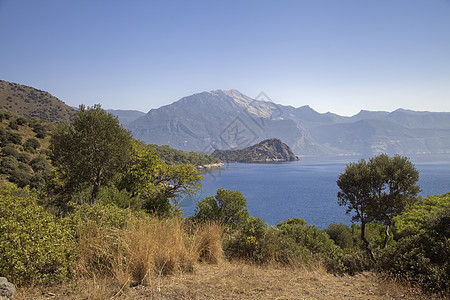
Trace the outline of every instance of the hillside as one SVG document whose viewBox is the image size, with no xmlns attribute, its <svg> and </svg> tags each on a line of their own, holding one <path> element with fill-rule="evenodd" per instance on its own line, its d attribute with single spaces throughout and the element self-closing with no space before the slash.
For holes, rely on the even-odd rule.
<svg viewBox="0 0 450 300">
<path fill-rule="evenodd" d="M 297 120 L 290 118 L 285 118 L 278 106 L 271 102 L 260 101 L 252 99 L 235 90 L 226 91 L 219 90 L 215 91 L 199 93 L 181 99 L 175 103 L 151 110 L 144 116 L 124 126 L 131 131 L 134 137 L 150 144 L 168 145 L 174 148 L 186 151 L 195 151 L 211 153 L 215 150 L 229 149 L 237 147 L 244 148 L 263 140 L 275 137 L 280 138 L 297 152 L 302 154 L 315 153 L 326 154 L 328 149 L 316 143 Z"/>
<path fill-rule="evenodd" d="M 21 187 L 28 185 L 33 188 L 43 187 L 46 175 L 50 172 L 50 162 L 47 157 L 47 151 L 49 144 L 50 137 L 48 133 L 52 129 L 53 125 L 45 121 L 36 119 L 26 119 L 6 111 L 0 111 L 0 178 L 5 179 L 16 184 Z"/>
<path fill-rule="evenodd" d="M 243 149 L 221 150 L 217 150 L 213 152 L 212 156 L 216 157 L 222 161 L 231 162 L 249 162 L 256 163 L 279 162 L 294 161 L 298 160 L 298 158 L 287 145 L 280 140 L 275 138 L 271 139 L 265 140 L 257 144 Z"/>
<path fill-rule="evenodd" d="M 145 113 L 137 110 L 122 110 L 106 109 L 105 111 L 117 117 L 119 121 L 122 125 L 125 125 L 145 115 Z"/>
<path fill-rule="evenodd" d="M 0 110 L 6 110 L 26 118 L 36 118 L 55 123 L 61 123 L 70 120 L 74 114 L 75 110 L 47 92 L 23 85 L 0 80 Z"/>
<path fill-rule="evenodd" d="M 235 90 L 218 90 L 191 95 L 169 105 L 150 110 L 147 114 L 125 125 L 136 138 L 151 144 L 166 145 L 186 151 L 197 151 L 210 153 L 216 150 L 224 150 L 234 148 L 244 148 L 263 140 L 276 137 L 284 141 L 296 153 L 300 155 L 376 155 L 381 153 L 409 155 L 414 154 L 435 154 L 450 153 L 450 113 L 422 112 L 400 109 L 390 112 L 377 112 L 363 111 L 352 117 L 346 117 L 331 113 L 319 113 L 306 105 L 298 108 L 276 104 L 272 102 L 253 99 Z"/>
</svg>

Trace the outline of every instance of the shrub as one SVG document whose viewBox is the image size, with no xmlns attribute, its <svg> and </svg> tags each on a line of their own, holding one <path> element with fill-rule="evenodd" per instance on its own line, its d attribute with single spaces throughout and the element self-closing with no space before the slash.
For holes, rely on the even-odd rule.
<svg viewBox="0 0 450 300">
<path fill-rule="evenodd" d="M 353 247 L 353 239 L 351 231 L 349 227 L 341 223 L 337 224 L 330 224 L 326 230 L 325 228 L 325 231 L 336 244 L 337 245 L 342 249 L 351 248 Z"/>
<path fill-rule="evenodd" d="M 37 156 L 33 158 L 29 163 L 32 168 L 34 172 L 48 173 L 50 170 L 50 165 L 48 161 L 42 156 Z"/>
<path fill-rule="evenodd" d="M 419 233 L 401 238 L 398 242 L 385 249 L 380 257 L 378 263 L 378 267 L 390 276 L 403 279 L 420 286 L 423 290 L 437 293 L 448 294 L 450 291 L 450 263 L 449 259 L 450 255 L 450 206 L 446 206 L 436 214 L 429 217 L 417 232 Z"/>
<path fill-rule="evenodd" d="M 36 199 L 26 190 L 19 189 L 12 184 L 6 183 L 0 188 L 0 273 L 19 286 L 27 284 L 53 284 L 69 280 L 74 275 L 71 268 L 73 264 L 73 244 L 64 229 L 55 217 L 47 213 L 36 203 Z"/>
<path fill-rule="evenodd" d="M 22 162 L 26 164 L 29 164 L 31 161 L 32 160 L 30 155 L 26 153 L 18 153 L 17 157 L 18 161 Z"/>
<path fill-rule="evenodd" d="M 22 141 L 22 138 L 19 133 L 16 133 L 8 131 L 7 134 L 7 141 L 17 145 L 21 145 Z"/>
<path fill-rule="evenodd" d="M 41 146 L 38 140 L 34 138 L 28 138 L 23 144 L 24 148 L 27 149 L 32 150 L 36 150 Z"/>
<path fill-rule="evenodd" d="M 267 230 L 267 226 L 260 218 L 254 217 L 249 217 L 240 225 L 238 232 L 230 236 L 224 245 L 224 250 L 229 257 L 234 258 L 246 259 L 251 261 L 263 263 L 269 261 L 268 257 L 261 254 L 264 252 L 263 245 L 264 238 Z"/>
<path fill-rule="evenodd" d="M 16 120 L 16 123 L 19 125 L 24 125 L 28 122 L 27 121 L 26 119 L 22 117 L 18 117 Z"/>
<path fill-rule="evenodd" d="M 17 158 L 18 158 L 18 152 L 14 146 L 12 145 L 7 145 L 1 149 L 2 155 L 7 156 L 11 156 Z"/>
<path fill-rule="evenodd" d="M 15 157 L 11 156 L 7 156 L 2 158 L 1 157 L 0 168 L 0 172 L 4 174 L 12 174 L 12 173 L 14 170 L 18 169 L 19 163 L 17 159 Z"/>
<path fill-rule="evenodd" d="M 345 271 L 342 261 L 343 251 L 329 237 L 325 232 L 314 226 L 306 225 L 305 221 L 298 219 L 291 219 L 277 224 L 277 229 L 280 230 L 282 236 L 291 239 L 294 243 L 307 249 L 315 260 L 322 262 L 326 266 L 329 271 L 334 271 L 341 272 Z"/>
<path fill-rule="evenodd" d="M 14 130 L 18 130 L 18 125 L 17 120 L 10 120 L 9 124 L 9 128 L 10 128 Z"/>
<path fill-rule="evenodd" d="M 215 197 L 207 197 L 201 201 L 198 202 L 195 210 L 194 219 L 198 221 L 204 221 L 208 220 L 218 222 L 235 229 L 243 224 L 249 225 L 246 222 L 249 216 L 246 206 L 246 198 L 238 191 L 225 190 L 224 188 L 218 189 Z"/>
</svg>

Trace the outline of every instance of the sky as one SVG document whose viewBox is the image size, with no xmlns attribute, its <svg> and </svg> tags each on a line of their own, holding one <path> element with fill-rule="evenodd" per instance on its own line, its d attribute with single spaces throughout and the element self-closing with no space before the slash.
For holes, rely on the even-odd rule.
<svg viewBox="0 0 450 300">
<path fill-rule="evenodd" d="M 237 1 L 193 0 L 189 1 L 43 0 L 0 0 L 0 27 L 2 31 L 0 42 L 0 79 L 30 86 L 49 92 L 71 106 L 100 104 L 107 109 L 134 109 L 146 112 L 178 100 L 183 97 L 203 91 L 236 89 L 253 98 L 263 92 L 275 103 L 297 107 L 308 105 L 320 113 L 329 112 L 350 116 L 362 110 L 391 111 L 400 108 L 417 110 L 450 112 L 450 0 L 365 0 L 321 0 Z"/>
</svg>

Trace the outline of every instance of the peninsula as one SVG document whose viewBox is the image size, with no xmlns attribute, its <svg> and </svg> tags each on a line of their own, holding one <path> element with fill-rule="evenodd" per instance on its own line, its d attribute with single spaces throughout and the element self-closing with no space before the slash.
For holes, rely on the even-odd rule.
<svg viewBox="0 0 450 300">
<path fill-rule="evenodd" d="M 219 150 L 215 150 L 211 155 L 225 162 L 234 162 L 257 163 L 285 162 L 290 161 L 300 160 L 293 152 L 287 144 L 283 143 L 280 139 L 272 138 L 263 141 L 255 145 L 241 149 Z"/>
</svg>

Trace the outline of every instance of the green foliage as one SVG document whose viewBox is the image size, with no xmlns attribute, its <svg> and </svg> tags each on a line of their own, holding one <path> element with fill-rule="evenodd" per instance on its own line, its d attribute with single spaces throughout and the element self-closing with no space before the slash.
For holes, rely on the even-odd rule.
<svg viewBox="0 0 450 300">
<path fill-rule="evenodd" d="M 96 198 L 98 190 L 101 185 L 110 183 L 119 173 L 122 168 L 127 164 L 131 147 L 131 137 L 129 132 L 123 129 L 116 118 L 102 110 L 100 105 L 86 108 L 81 105 L 71 124 L 63 124 L 57 127 L 52 133 L 50 151 L 51 149 L 51 158 L 54 165 L 60 168 L 67 177 L 67 182 L 70 190 L 75 190 L 85 183 L 93 185 L 92 200 Z"/>
<path fill-rule="evenodd" d="M 198 201 L 195 212 L 194 219 L 200 221 L 213 220 L 211 221 L 219 222 L 232 228 L 236 228 L 243 224 L 248 224 L 247 220 L 249 216 L 246 206 L 246 198 L 238 191 L 226 190 L 222 188 L 217 191 L 215 196 L 211 197 L 207 197 L 201 201 Z"/>
<path fill-rule="evenodd" d="M 34 151 L 38 149 L 41 146 L 38 140 L 34 138 L 29 138 L 23 143 L 23 147 L 28 150 Z"/>
<path fill-rule="evenodd" d="M 290 219 L 279 224 L 274 228 L 269 228 L 260 218 L 250 217 L 240 226 L 238 230 L 227 239 L 224 244 L 224 250 L 229 257 L 242 258 L 259 263 L 266 263 L 272 261 L 288 265 L 302 265 L 308 267 L 320 264 L 324 264 L 329 271 L 338 272 L 345 272 L 345 267 L 343 261 L 344 252 L 337 246 L 333 242 L 326 233 L 314 226 L 306 226 L 306 221 L 299 219 Z"/>
<path fill-rule="evenodd" d="M 6 145 L 8 146 L 4 146 L 1 150 L 3 156 L 11 156 L 17 158 L 18 158 L 18 152 L 14 146 L 12 145 Z"/>
<path fill-rule="evenodd" d="M 148 145 L 149 149 L 150 149 L 157 153 L 163 161 L 170 165 L 177 164 L 191 164 L 195 166 L 201 166 L 210 164 L 219 163 L 220 160 L 210 155 L 202 154 L 197 153 L 192 151 L 187 153 L 170 147 L 166 145 L 160 146 L 152 144 Z"/>
<path fill-rule="evenodd" d="M 350 163 L 345 169 L 344 173 L 340 174 L 338 178 L 337 183 L 340 189 L 338 193 L 338 204 L 342 206 L 347 206 L 347 213 L 354 211 L 355 213 L 352 218 L 352 222 L 361 221 L 361 239 L 365 244 L 366 249 L 372 260 L 375 260 L 373 252 L 365 236 L 365 225 L 371 222 L 379 222 L 386 225 L 385 238 L 383 247 L 387 246 L 390 236 L 390 226 L 394 217 L 399 214 L 409 205 L 415 201 L 420 189 L 415 183 L 418 181 L 419 175 L 413 164 L 405 157 L 397 156 L 392 157 L 382 154 L 372 158 L 367 162 L 363 159 L 356 163 Z"/>
<path fill-rule="evenodd" d="M 400 215 L 394 218 L 394 231 L 396 239 L 409 235 L 419 234 L 423 234 L 425 222 L 431 217 L 437 214 L 446 207 L 450 207 L 450 193 L 442 195 L 432 195 L 425 198 L 420 197 L 418 201 L 409 207 Z"/>
<path fill-rule="evenodd" d="M 447 205 L 434 214 L 425 219 L 425 221 L 415 233 L 402 238 L 396 243 L 385 249 L 380 258 L 378 264 L 379 268 L 389 275 L 402 278 L 420 286 L 426 291 L 445 294 L 450 292 L 450 219 L 450 206 Z"/>
<path fill-rule="evenodd" d="M 267 226 L 260 218 L 254 217 L 247 217 L 244 221 L 240 223 L 239 231 L 224 242 L 224 250 L 229 257 L 243 258 L 249 260 L 261 263 L 265 263 L 269 260 L 268 256 L 263 254 L 264 248 L 264 240 L 267 230 Z"/>
<path fill-rule="evenodd" d="M 97 227 L 112 228 L 123 228 L 130 219 L 136 217 L 143 217 L 143 215 L 128 209 L 119 208 L 114 204 L 106 204 L 96 202 L 98 203 L 90 204 L 86 203 L 73 205 L 73 212 L 64 219 L 64 224 L 75 238 L 79 237 L 80 229 L 88 223 L 95 223 Z"/>
<path fill-rule="evenodd" d="M 152 214 L 163 215 L 167 215 L 176 211 L 176 207 L 171 204 L 170 200 L 181 195 L 193 195 L 199 187 L 198 182 L 201 178 L 197 169 L 192 165 L 168 165 L 162 161 L 158 155 L 148 147 L 137 141 L 132 142 L 131 158 L 119 185 L 120 189 L 126 189 L 134 197 L 139 197 L 142 202 L 142 207 Z"/>
<path fill-rule="evenodd" d="M 12 121 L 11 119 L 8 126 L 10 126 L 8 127 L 14 130 L 18 130 L 18 124 L 16 119 L 12 119 Z"/>
<path fill-rule="evenodd" d="M 337 245 L 342 249 L 351 248 L 353 247 L 353 237 L 351 231 L 351 229 L 347 226 L 341 223 L 337 224 L 330 224 L 326 230 L 325 228 L 325 231 L 335 243 Z"/>
<path fill-rule="evenodd" d="M 341 248 L 334 243 L 325 232 L 314 226 L 306 226 L 304 222 L 300 222 L 296 220 L 292 221 L 289 220 L 284 222 L 278 223 L 277 228 L 283 237 L 292 241 L 291 243 L 296 245 L 298 247 L 302 247 L 307 251 L 305 252 L 317 261 L 323 262 L 329 271 L 344 271 L 342 260 L 343 252 Z"/>
<path fill-rule="evenodd" d="M 27 284 L 52 284 L 66 281 L 72 277 L 73 273 L 71 268 L 74 262 L 73 245 L 64 228 L 55 217 L 45 212 L 36 202 L 36 198 L 27 190 L 19 189 L 10 183 L 5 183 L 0 189 L 0 273 L 19 286 Z"/>
</svg>

